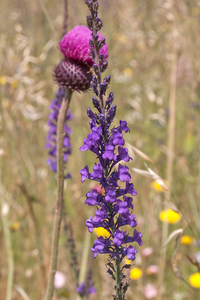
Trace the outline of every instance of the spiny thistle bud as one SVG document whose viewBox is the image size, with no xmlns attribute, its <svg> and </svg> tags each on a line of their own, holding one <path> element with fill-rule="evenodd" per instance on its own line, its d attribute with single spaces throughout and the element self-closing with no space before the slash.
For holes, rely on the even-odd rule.
<svg viewBox="0 0 200 300">
<path fill-rule="evenodd" d="M 79 63 L 80 62 L 74 62 L 73 60 L 69 59 L 66 58 L 59 63 L 55 69 L 54 72 L 53 76 L 57 82 L 60 86 L 67 87 L 73 91 L 75 90 L 79 92 L 83 92 L 90 88 L 90 82 L 92 78 L 92 73 L 88 67 L 87 65 Z"/>
</svg>

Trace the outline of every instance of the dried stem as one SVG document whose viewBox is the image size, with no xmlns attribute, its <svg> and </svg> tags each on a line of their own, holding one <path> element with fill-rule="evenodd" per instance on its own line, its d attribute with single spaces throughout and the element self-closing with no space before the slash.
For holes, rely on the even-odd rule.
<svg viewBox="0 0 200 300">
<path fill-rule="evenodd" d="M 40 4 L 45 16 L 46 17 L 50 27 L 54 35 L 55 36 L 56 36 L 56 32 L 54 26 L 50 17 L 43 1 L 44 0 L 39 0 Z"/>
<path fill-rule="evenodd" d="M 69 106 L 72 94 L 70 90 L 66 88 L 65 96 L 62 102 L 58 117 L 57 130 L 57 194 L 56 207 L 54 217 L 53 231 L 52 238 L 52 245 L 50 263 L 50 268 L 49 273 L 48 284 L 46 293 L 45 300 L 51 300 L 53 295 L 54 285 L 54 280 L 55 274 L 57 267 L 57 263 L 59 243 L 60 227 L 61 222 L 63 213 L 63 199 L 64 181 L 63 158 L 63 147 L 64 127 L 66 116 Z"/>
<path fill-rule="evenodd" d="M 64 13 L 63 28 L 63 36 L 67 34 L 68 30 L 68 0 L 64 0 Z"/>
<path fill-rule="evenodd" d="M 166 179 L 168 180 L 170 188 L 172 191 L 173 169 L 174 154 L 175 134 L 175 113 L 176 93 L 176 89 L 177 67 L 177 51 L 175 50 L 173 54 L 173 57 L 171 65 L 171 72 L 170 87 L 169 110 L 168 136 L 167 146 L 168 146 L 167 166 L 166 175 Z M 162 292 L 164 277 L 166 261 L 166 247 L 164 247 L 161 254 L 160 259 L 160 269 L 159 284 L 159 288 L 157 300 L 161 300 L 162 298 Z M 168 234 L 168 223 L 164 221 L 162 229 L 162 245 L 166 242 Z M 166 199 L 167 203 L 171 198 L 171 192 L 167 194 Z"/>
<path fill-rule="evenodd" d="M 46 270 L 44 260 L 44 252 L 43 241 L 40 228 L 36 217 L 33 205 L 33 198 L 29 193 L 26 188 L 24 184 L 18 184 L 18 185 L 25 197 L 27 201 L 28 206 L 30 215 L 33 222 L 34 223 L 35 237 L 38 248 L 39 254 L 40 263 L 40 267 L 43 285 L 43 291 L 45 290 L 47 285 Z"/>
</svg>

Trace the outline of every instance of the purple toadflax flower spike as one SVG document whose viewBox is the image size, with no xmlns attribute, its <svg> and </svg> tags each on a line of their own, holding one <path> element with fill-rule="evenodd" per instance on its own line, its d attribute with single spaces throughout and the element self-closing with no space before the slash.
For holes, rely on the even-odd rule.
<svg viewBox="0 0 200 300">
<path fill-rule="evenodd" d="M 47 159 L 47 163 L 52 171 L 57 172 L 57 159 L 56 161 L 57 153 L 56 145 L 57 141 L 57 125 L 59 110 L 61 106 L 61 104 L 65 94 L 65 90 L 63 88 L 59 88 L 57 92 L 56 93 L 56 97 L 53 99 L 49 108 L 51 111 L 49 115 L 48 125 L 49 127 L 49 133 L 48 133 L 46 138 L 47 142 L 46 143 L 46 148 L 50 150 L 48 150 L 49 158 Z M 68 159 L 68 155 L 72 154 L 71 153 L 71 147 L 70 138 L 71 130 L 69 126 L 67 125 L 68 121 L 72 119 L 73 117 L 69 109 L 65 118 L 64 132 L 63 145 L 63 151 L 64 173 L 64 178 L 66 179 L 71 177 L 69 173 L 66 173 L 65 167 Z"/>
<path fill-rule="evenodd" d="M 112 105 L 114 97 L 111 92 L 104 103 L 103 97 L 106 93 L 111 77 L 107 76 L 101 82 L 101 73 L 104 72 L 108 64 L 103 53 L 101 53 L 101 48 L 105 41 L 99 38 L 98 30 L 102 27 L 102 22 L 98 17 L 98 0 L 84 0 L 92 14 L 87 17 L 88 28 L 93 29 L 89 42 L 91 57 L 96 60 L 93 66 L 94 74 L 90 84 L 96 96 L 92 98 L 94 107 L 97 111 L 94 113 L 89 107 L 87 112 L 90 119 L 89 124 L 92 132 L 84 139 L 84 143 L 80 150 L 83 151 L 89 150 L 95 154 L 98 160 L 93 167 L 93 172 L 90 173 L 87 165 L 80 171 L 82 183 L 86 179 L 94 180 L 99 182 L 105 193 L 101 195 L 95 188 L 86 194 L 86 204 L 97 207 L 95 215 L 92 219 L 91 215 L 86 222 L 89 232 L 92 232 L 94 228 L 103 227 L 110 233 L 110 236 L 105 238 L 101 236 L 94 241 L 94 245 L 91 249 L 95 258 L 99 254 L 105 253 L 109 254 L 108 272 L 116 281 L 115 287 L 117 294 L 113 299 L 123 300 L 129 284 L 123 282 L 124 275 L 121 272 L 126 265 L 121 269 L 120 264 L 125 256 L 130 260 L 134 261 L 137 250 L 130 243 L 135 242 L 142 246 L 142 235 L 135 228 L 130 235 L 121 228 L 125 225 L 129 225 L 132 229 L 136 227 L 137 223 L 132 212 L 133 208 L 132 197 L 137 194 L 131 181 L 131 177 L 128 167 L 119 163 L 122 161 L 128 162 L 131 158 L 128 154 L 128 150 L 124 147 L 125 142 L 122 134 L 129 131 L 126 121 L 120 121 L 119 126 L 111 129 L 111 125 L 116 113 L 116 105 Z M 125 187 L 121 188 L 120 182 L 124 183 Z M 111 263 L 114 259 L 115 266 Z"/>
</svg>

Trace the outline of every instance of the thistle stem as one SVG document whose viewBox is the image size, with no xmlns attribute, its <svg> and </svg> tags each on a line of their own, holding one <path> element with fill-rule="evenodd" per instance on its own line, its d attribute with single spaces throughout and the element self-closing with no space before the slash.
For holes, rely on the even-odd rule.
<svg viewBox="0 0 200 300">
<path fill-rule="evenodd" d="M 121 287 L 121 283 L 120 274 L 121 274 L 120 267 L 120 261 L 118 258 L 116 261 L 116 282 L 117 290 L 118 300 L 123 300 L 122 295 Z"/>
<path fill-rule="evenodd" d="M 70 90 L 66 88 L 65 96 L 62 102 L 58 117 L 57 128 L 57 192 L 56 207 L 54 217 L 51 252 L 50 266 L 47 289 L 46 293 L 45 300 L 51 300 L 53 295 L 54 285 L 54 279 L 57 266 L 58 251 L 59 245 L 60 226 L 62 218 L 63 205 L 64 197 L 63 199 L 64 181 L 63 158 L 63 147 L 64 127 L 66 116 L 69 106 L 72 94 Z"/>
</svg>

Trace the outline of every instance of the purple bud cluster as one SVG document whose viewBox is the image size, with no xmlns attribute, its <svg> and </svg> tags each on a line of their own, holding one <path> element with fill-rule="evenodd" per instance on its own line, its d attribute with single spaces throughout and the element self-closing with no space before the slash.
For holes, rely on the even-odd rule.
<svg viewBox="0 0 200 300">
<path fill-rule="evenodd" d="M 77 291 L 82 297 L 87 296 L 90 294 L 92 294 L 96 293 L 96 291 L 93 285 L 88 288 L 85 283 L 82 283 L 78 286 Z"/>
<path fill-rule="evenodd" d="M 48 150 L 49 158 L 47 159 L 47 163 L 52 171 L 57 172 L 57 151 L 56 147 L 57 137 L 56 133 L 57 131 L 57 125 L 59 110 L 61 106 L 61 104 L 65 94 L 65 89 L 59 88 L 57 92 L 56 93 L 56 97 L 53 99 L 49 108 L 51 110 L 49 115 L 48 120 L 49 131 L 46 138 L 47 142 L 46 143 L 46 147 Z M 64 152 L 63 159 L 65 165 L 68 159 L 68 155 L 71 154 L 71 149 L 70 138 L 71 130 L 69 126 L 67 125 L 68 121 L 72 119 L 73 117 L 70 111 L 68 109 L 68 112 L 66 116 L 66 121 L 64 127 L 63 149 L 63 154 Z M 71 177 L 69 173 L 66 173 L 66 171 L 64 168 L 64 173 L 65 179 Z"/>
</svg>

